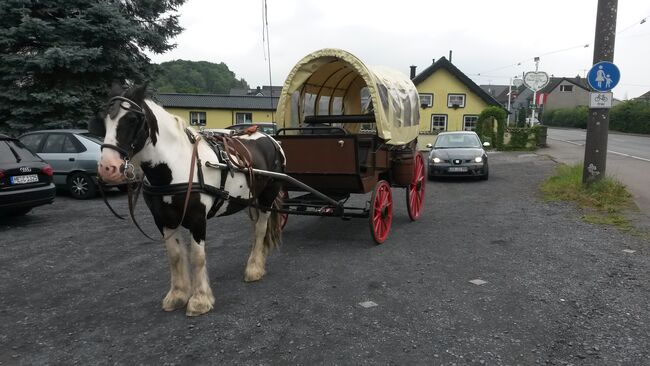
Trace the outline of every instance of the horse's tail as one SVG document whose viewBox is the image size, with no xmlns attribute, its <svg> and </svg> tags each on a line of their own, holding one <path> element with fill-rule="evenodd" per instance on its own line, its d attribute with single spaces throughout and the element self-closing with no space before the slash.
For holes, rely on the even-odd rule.
<svg viewBox="0 0 650 366">
<path fill-rule="evenodd" d="M 277 247 L 281 244 L 282 224 L 282 214 L 276 211 L 272 211 L 270 215 L 264 242 L 268 249 L 272 249 Z M 273 208 L 282 208 L 284 199 L 282 194 L 278 194 L 273 203 Z"/>
</svg>

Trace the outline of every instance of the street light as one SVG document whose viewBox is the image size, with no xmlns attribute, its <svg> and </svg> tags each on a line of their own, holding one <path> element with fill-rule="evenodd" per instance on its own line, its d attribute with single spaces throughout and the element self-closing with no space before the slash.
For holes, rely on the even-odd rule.
<svg viewBox="0 0 650 366">
<path fill-rule="evenodd" d="M 508 99 L 508 103 L 507 108 L 508 112 L 507 117 L 507 127 L 508 125 L 509 127 L 511 110 L 512 88 L 513 85 L 517 88 L 522 85 L 523 81 L 523 80 L 518 77 L 520 76 L 515 76 L 512 78 L 510 78 L 509 84 Z"/>
</svg>

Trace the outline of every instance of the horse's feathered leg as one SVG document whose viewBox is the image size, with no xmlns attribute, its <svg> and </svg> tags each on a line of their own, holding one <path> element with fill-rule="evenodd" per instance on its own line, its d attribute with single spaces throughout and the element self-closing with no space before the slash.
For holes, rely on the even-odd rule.
<svg viewBox="0 0 650 366">
<path fill-rule="evenodd" d="M 265 264 L 269 249 L 265 244 L 265 237 L 270 214 L 270 212 L 262 212 L 258 210 L 257 220 L 254 225 L 255 229 L 253 246 L 247 263 L 244 279 L 246 282 L 250 282 L 260 280 L 265 274 Z"/>
<path fill-rule="evenodd" d="M 205 245 L 206 221 L 205 217 L 199 222 L 195 221 L 190 230 L 191 234 L 190 262 L 192 266 L 192 294 L 187 305 L 186 316 L 195 316 L 203 314 L 209 311 L 213 308 L 215 300 L 209 282 L 206 264 Z"/>
<path fill-rule="evenodd" d="M 166 311 L 172 311 L 184 307 L 187 303 L 190 296 L 190 280 L 186 245 L 185 245 L 180 234 L 177 230 L 165 242 L 170 267 L 171 277 L 171 285 L 169 291 L 162 302 L 162 308 Z M 166 237 L 176 230 L 168 228 L 163 228 L 163 235 Z"/>
</svg>

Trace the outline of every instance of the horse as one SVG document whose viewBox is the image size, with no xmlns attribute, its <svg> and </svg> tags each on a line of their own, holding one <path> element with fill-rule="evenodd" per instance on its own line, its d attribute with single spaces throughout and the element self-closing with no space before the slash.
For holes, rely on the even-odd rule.
<svg viewBox="0 0 650 366">
<path fill-rule="evenodd" d="M 98 170 L 100 180 L 108 184 L 122 183 L 134 177 L 134 171 L 143 173 L 142 185 L 143 197 L 163 238 L 166 248 L 171 275 L 170 288 L 162 302 L 162 310 L 171 311 L 185 307 L 187 316 L 202 315 L 213 309 L 215 300 L 207 275 L 205 248 L 207 218 L 229 215 L 247 208 L 254 227 L 254 239 L 244 274 L 245 282 L 258 281 L 265 275 L 266 258 L 271 249 L 279 245 L 281 238 L 281 214 L 271 208 L 281 206 L 282 181 L 270 177 L 246 172 L 236 168 L 245 158 L 240 155 L 235 156 L 207 142 L 207 137 L 189 128 L 183 120 L 167 112 L 146 95 L 146 84 L 120 92 L 114 92 L 104 116 L 89 122 L 89 132 L 104 137 Z M 249 151 L 252 168 L 282 174 L 286 163 L 284 154 L 279 144 L 271 137 L 258 131 L 251 134 L 232 138 L 231 144 L 240 146 L 240 150 Z M 190 232 L 189 252 L 180 231 L 181 226 Z M 221 163 L 226 169 L 216 169 L 212 163 Z"/>
</svg>

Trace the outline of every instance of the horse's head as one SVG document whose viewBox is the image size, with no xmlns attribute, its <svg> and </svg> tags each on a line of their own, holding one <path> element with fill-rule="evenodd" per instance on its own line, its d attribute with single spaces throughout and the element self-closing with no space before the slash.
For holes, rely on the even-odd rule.
<svg viewBox="0 0 650 366">
<path fill-rule="evenodd" d="M 156 117 L 145 102 L 146 84 L 128 89 L 124 92 L 119 92 L 114 89 L 113 94 L 109 101 L 105 117 L 100 117 L 90 122 L 89 127 L 90 133 L 104 137 L 101 158 L 98 169 L 99 174 L 104 182 L 116 184 L 125 181 L 125 163 L 141 151 L 149 140 L 155 145 L 157 139 L 158 127 Z"/>
</svg>

